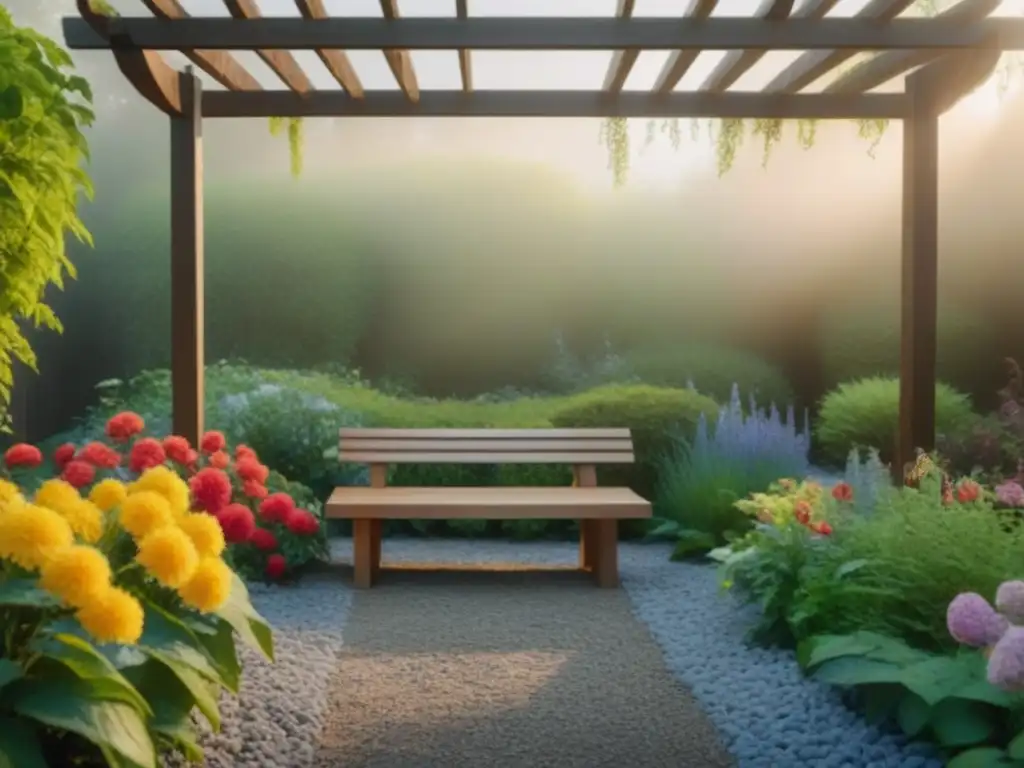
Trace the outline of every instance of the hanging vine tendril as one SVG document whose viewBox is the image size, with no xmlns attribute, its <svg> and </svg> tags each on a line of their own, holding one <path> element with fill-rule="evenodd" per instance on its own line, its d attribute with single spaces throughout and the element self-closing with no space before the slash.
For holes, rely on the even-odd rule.
<svg viewBox="0 0 1024 768">
<path fill-rule="evenodd" d="M 602 124 L 600 139 L 607 149 L 609 167 L 612 172 L 614 186 L 621 187 L 627 182 L 630 158 L 630 150 L 627 119 L 615 117 L 605 119 Z"/>
<path fill-rule="evenodd" d="M 290 156 L 290 168 L 292 176 L 296 178 L 300 175 L 303 167 L 304 145 L 303 120 L 299 118 L 270 117 L 269 122 L 269 131 L 272 136 L 277 137 L 287 133 Z"/>
</svg>

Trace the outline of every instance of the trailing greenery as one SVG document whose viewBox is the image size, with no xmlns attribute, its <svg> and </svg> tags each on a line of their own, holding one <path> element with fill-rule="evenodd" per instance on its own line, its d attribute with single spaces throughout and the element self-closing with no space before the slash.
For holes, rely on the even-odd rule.
<svg viewBox="0 0 1024 768">
<path fill-rule="evenodd" d="M 303 165 L 304 136 L 303 129 L 303 119 L 297 118 L 270 117 L 269 122 L 269 128 L 271 135 L 276 137 L 286 134 L 288 139 L 290 155 L 290 169 L 293 177 L 298 177 L 301 173 Z"/>
<path fill-rule="evenodd" d="M 0 6 L 0 130 L 0 405 L 3 429 L 10 427 L 8 410 L 13 382 L 12 366 L 15 359 L 35 370 L 37 359 L 23 331 L 23 324 L 62 331 L 62 324 L 45 300 L 45 292 L 51 284 L 62 288 L 65 275 L 75 277 L 75 270 L 65 251 L 66 233 L 91 244 L 91 237 L 78 215 L 79 193 L 92 194 L 91 182 L 81 166 L 89 154 L 83 128 L 93 123 L 92 96 L 87 80 L 73 74 L 71 57 L 53 41 L 31 29 L 16 27 L 9 13 Z"/>
</svg>

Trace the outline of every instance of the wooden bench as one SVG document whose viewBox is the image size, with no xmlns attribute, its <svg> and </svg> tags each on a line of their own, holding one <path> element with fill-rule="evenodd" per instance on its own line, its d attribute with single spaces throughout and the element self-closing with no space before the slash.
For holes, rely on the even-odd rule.
<svg viewBox="0 0 1024 768">
<path fill-rule="evenodd" d="M 629 429 L 341 429 L 338 461 L 370 465 L 370 486 L 336 488 L 326 505 L 326 517 L 353 520 L 353 558 L 355 587 L 370 588 L 380 571 L 382 520 L 391 519 L 575 519 L 580 521 L 580 567 L 592 574 L 599 587 L 618 586 L 617 523 L 619 519 L 652 517 L 650 503 L 627 488 L 597 487 L 596 464 L 628 464 L 635 461 Z M 471 464 L 567 464 L 573 466 L 573 487 L 386 487 L 387 466 L 398 463 Z"/>
</svg>

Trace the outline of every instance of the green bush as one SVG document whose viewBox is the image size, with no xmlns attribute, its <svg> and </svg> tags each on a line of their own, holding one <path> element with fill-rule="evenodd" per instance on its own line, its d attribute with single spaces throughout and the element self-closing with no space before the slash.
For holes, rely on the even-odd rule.
<svg viewBox="0 0 1024 768">
<path fill-rule="evenodd" d="M 821 460 L 830 465 L 841 466 L 851 449 L 877 449 L 883 461 L 891 461 L 895 450 L 899 412 L 899 379 L 876 377 L 844 383 L 826 395 L 822 403 L 815 430 Z M 968 429 L 975 423 L 977 416 L 972 409 L 970 398 L 945 384 L 936 384 L 936 432 L 949 435 Z"/>
<path fill-rule="evenodd" d="M 657 483 L 657 470 L 659 462 L 675 445 L 673 437 L 691 438 L 702 412 L 709 421 L 717 417 L 718 405 L 711 399 L 694 391 L 642 385 L 611 385 L 591 390 L 576 396 L 551 415 L 551 424 L 556 427 L 600 428 L 605 427 L 628 427 L 632 432 L 636 463 L 627 467 L 598 467 L 602 484 L 627 485 L 645 498 L 654 499 Z"/>
<path fill-rule="evenodd" d="M 753 395 L 759 404 L 766 407 L 773 401 L 780 409 L 793 402 L 793 389 L 779 369 L 751 352 L 731 346 L 702 343 L 642 348 L 627 354 L 625 358 L 633 373 L 645 383 L 657 386 L 684 388 L 692 383 L 698 391 L 719 402 L 728 402 L 733 385 L 738 385 L 744 396 Z"/>
</svg>

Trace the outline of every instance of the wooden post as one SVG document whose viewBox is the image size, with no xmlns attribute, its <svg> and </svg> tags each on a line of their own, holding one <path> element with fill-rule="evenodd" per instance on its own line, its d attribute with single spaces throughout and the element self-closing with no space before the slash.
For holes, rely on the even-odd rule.
<svg viewBox="0 0 1024 768">
<path fill-rule="evenodd" d="M 204 237 L 203 214 L 202 111 L 202 84 L 189 67 L 180 77 L 182 112 L 171 116 L 171 321 L 172 414 L 173 431 L 196 445 L 203 431 L 204 401 Z"/>
<path fill-rule="evenodd" d="M 579 565 L 581 569 L 596 574 L 599 552 L 596 537 L 596 530 L 595 521 L 590 519 L 580 519 L 579 524 L 580 531 L 579 550 Z M 573 467 L 574 487 L 592 487 L 597 486 L 596 467 L 592 465 L 579 465 Z"/>
</svg>

